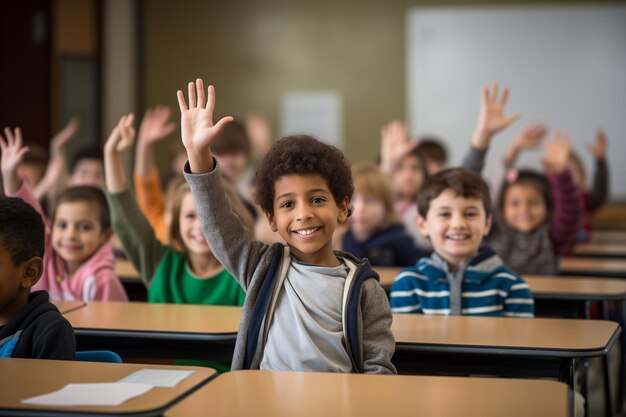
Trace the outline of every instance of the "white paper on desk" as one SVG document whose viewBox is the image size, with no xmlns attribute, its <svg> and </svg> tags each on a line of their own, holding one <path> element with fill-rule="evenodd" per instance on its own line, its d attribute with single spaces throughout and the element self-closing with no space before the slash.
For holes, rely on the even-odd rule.
<svg viewBox="0 0 626 417">
<path fill-rule="evenodd" d="M 194 371 L 180 370 L 169 370 L 147 369 L 142 369 L 131 374 L 119 380 L 118 382 L 124 382 L 146 384 L 156 387 L 175 387 L 182 381 L 194 373 Z"/>
<path fill-rule="evenodd" d="M 46 394 L 22 400 L 23 404 L 50 406 L 118 406 L 130 399 L 143 394 L 153 388 L 149 385 L 134 383 L 123 383 L 115 382 L 113 383 L 94 383 L 68 384 L 60 390 Z"/>
</svg>

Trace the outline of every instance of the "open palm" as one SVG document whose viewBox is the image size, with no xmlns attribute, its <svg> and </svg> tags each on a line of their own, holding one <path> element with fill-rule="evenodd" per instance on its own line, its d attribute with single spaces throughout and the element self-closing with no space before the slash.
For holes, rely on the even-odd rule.
<svg viewBox="0 0 626 417">
<path fill-rule="evenodd" d="M 195 85 L 192 81 L 188 85 L 188 105 L 185 99 L 183 92 L 179 90 L 177 94 L 181 115 L 181 133 L 183 143 L 188 152 L 196 154 L 201 154 L 209 150 L 210 143 L 218 136 L 227 123 L 233 120 L 232 117 L 225 117 L 221 119 L 215 124 L 213 124 L 213 113 L 215 105 L 215 91 L 212 85 L 208 87 L 206 97 L 202 79 L 197 79 Z"/>
<path fill-rule="evenodd" d="M 29 148 L 22 146 L 23 140 L 21 131 L 19 127 L 15 128 L 13 133 L 10 128 L 6 127 L 4 131 L 6 137 L 6 141 L 0 134 L 0 147 L 1 159 L 0 168 L 4 176 L 14 175 L 19 165 L 24 159 L 24 155 L 28 152 Z"/>
</svg>

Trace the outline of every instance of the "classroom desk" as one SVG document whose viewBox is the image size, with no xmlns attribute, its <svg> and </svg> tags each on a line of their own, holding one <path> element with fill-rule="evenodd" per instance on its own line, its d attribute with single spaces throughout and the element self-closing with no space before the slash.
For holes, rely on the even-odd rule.
<svg viewBox="0 0 626 417">
<path fill-rule="evenodd" d="M 81 300 L 50 300 L 50 302 L 56 306 L 62 314 L 68 313 L 74 310 L 84 307 L 87 304 Z"/>
<path fill-rule="evenodd" d="M 621 244 L 626 243 L 626 230 L 602 230 L 592 229 L 591 234 L 590 243 L 598 243 L 602 244 L 621 243 Z"/>
<path fill-rule="evenodd" d="M 525 377 L 551 377 L 572 384 L 576 360 L 594 357 L 605 357 L 618 339 L 621 329 L 617 323 L 609 321 L 537 318 L 531 319 L 517 319 L 493 317 L 455 316 L 431 316 L 408 314 L 394 314 L 392 328 L 396 341 L 396 354 L 393 362 L 401 369 L 430 373 L 450 373 L 512 376 Z"/>
<path fill-rule="evenodd" d="M 606 258 L 578 257 L 564 257 L 560 259 L 560 274 L 565 275 L 575 275 L 594 276 L 618 278 L 626 278 L 626 259 Z"/>
<path fill-rule="evenodd" d="M 219 359 L 229 362 L 239 326 L 242 308 L 238 307 L 125 302 L 91 302 L 87 306 L 64 315 L 75 329 L 78 350 L 110 349 L 122 355 L 198 359 Z"/>
<path fill-rule="evenodd" d="M 566 385 L 555 381 L 417 376 L 403 376 L 293 372 L 249 371 L 233 371 L 221 375 L 185 399 L 166 411 L 165 417 L 185 417 L 207 415 L 239 417 L 335 416 L 350 417 L 375 417 L 382 416 L 407 417 L 411 416 L 448 417 L 456 416 L 475 417 L 544 417 L 556 417 L 572 415 L 568 407 L 571 392 Z"/>
<path fill-rule="evenodd" d="M 198 367 L 128 364 L 22 359 L 0 359 L 0 415 L 13 416 L 26 415 L 30 416 L 109 415 L 161 416 L 165 409 L 176 403 L 214 377 L 216 373 L 214 369 Z M 119 406 L 74 406 L 70 407 L 50 406 L 38 406 L 21 404 L 21 400 L 58 390 L 69 383 L 81 383 L 114 382 L 136 371 L 146 369 L 161 369 L 194 370 L 194 374 L 182 381 L 175 388 L 155 387 L 143 395 L 131 399 Z"/>
<path fill-rule="evenodd" d="M 140 274 L 130 261 L 122 258 L 116 257 L 115 262 L 115 273 L 120 279 L 131 301 L 147 301 L 147 290 L 140 278 Z"/>
<path fill-rule="evenodd" d="M 611 258 L 626 258 L 626 243 L 593 243 L 580 243 L 575 245 L 573 249 L 573 255 L 576 256 L 598 257 Z"/>
</svg>

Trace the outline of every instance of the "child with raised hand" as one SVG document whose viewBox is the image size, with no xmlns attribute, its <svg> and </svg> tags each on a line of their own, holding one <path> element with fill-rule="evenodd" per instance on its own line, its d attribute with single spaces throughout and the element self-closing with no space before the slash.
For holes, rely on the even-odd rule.
<svg viewBox="0 0 626 417">
<path fill-rule="evenodd" d="M 394 204 L 393 191 L 388 177 L 380 171 L 377 166 L 368 164 L 354 166 L 352 172 L 354 187 L 354 193 L 352 199 L 353 212 L 351 216 L 349 230 L 343 235 L 341 249 L 354 255 L 359 258 L 367 258 L 373 266 L 413 266 L 420 257 L 428 255 L 416 247 L 412 237 L 407 233 L 403 225 L 399 223 L 394 211 Z"/>
<path fill-rule="evenodd" d="M 4 189 L 7 195 L 22 198 L 39 212 L 47 225 L 43 277 L 33 286 L 33 290 L 47 290 L 54 301 L 60 299 L 89 301 L 96 300 L 104 300 L 127 301 L 127 295 L 114 270 L 115 263 L 112 246 L 109 241 L 112 234 L 109 217 L 109 210 L 102 190 L 88 186 L 70 187 L 59 195 L 50 222 L 46 219 L 41 206 L 34 196 L 28 184 L 17 175 L 17 168 L 28 148 L 22 146 L 21 130 L 17 128 L 15 132 L 5 129 L 6 141 L 0 135 L 1 163 Z"/>
<path fill-rule="evenodd" d="M 420 141 L 412 141 L 408 140 L 406 125 L 398 120 L 391 122 L 381 129 L 381 157 L 380 170 L 390 177 L 395 199 L 394 208 L 396 214 L 414 240 L 419 249 L 426 251 L 431 249 L 430 242 L 419 231 L 416 225 L 417 211 L 416 199 L 420 188 L 427 177 L 426 165 L 417 150 Z"/>
<path fill-rule="evenodd" d="M 105 144 L 105 160 L 106 194 L 111 208 L 113 228 L 124 247 L 127 255 L 135 267 L 139 270 L 141 278 L 148 291 L 148 300 L 152 302 L 190 304 L 227 305 L 242 305 L 245 294 L 239 285 L 213 254 L 201 230 L 193 198 L 187 184 L 183 182 L 174 195 L 172 203 L 172 219 L 169 232 L 172 244 L 181 249 L 163 245 L 156 237 L 153 229 L 140 209 L 128 183 L 122 162 L 121 154 L 133 144 L 135 133 L 132 126 L 133 116 L 129 115 L 122 117 Z M 239 217 L 245 218 L 247 213 L 232 192 L 230 203 Z M 248 218 L 248 227 L 252 228 L 252 222 Z"/>
<path fill-rule="evenodd" d="M 507 171 L 497 199 L 498 214 L 494 217 L 494 226 L 487 242 L 511 269 L 520 274 L 558 274 L 558 255 L 562 254 L 576 233 L 581 212 L 578 191 L 568 167 L 568 160 L 571 147 L 569 138 L 557 131 L 546 147 L 546 153 L 542 160 L 547 170 L 547 175 L 529 170 L 510 170 L 520 151 L 537 147 L 545 135 L 545 128 L 539 124 L 526 128 L 505 154 L 504 164 Z M 470 152 L 464 160 L 463 166 L 476 172 L 481 172 L 491 140 L 495 134 L 517 119 L 518 115 L 504 116 L 508 89 L 498 99 L 498 89 L 495 83 L 490 89 L 483 89 L 480 117 L 471 144 Z"/>
<path fill-rule="evenodd" d="M 46 291 L 29 291 L 42 276 L 44 267 L 45 227 L 40 215 L 29 205 L 20 198 L 0 197 L 0 358 L 26 358 L 68 360 L 73 360 L 75 356 L 75 339 L 72 327 L 53 304 L 49 302 L 49 297 Z"/>
<path fill-rule="evenodd" d="M 430 257 L 421 259 L 416 265 L 400 272 L 394 281 L 391 290 L 391 308 L 395 313 L 417 313 L 431 315 L 458 315 L 532 317 L 534 313 L 534 303 L 528 286 L 521 277 L 510 270 L 490 248 L 480 246 L 484 238 L 488 235 L 492 225 L 492 207 L 488 186 L 478 174 L 458 168 L 442 170 L 427 180 L 418 198 L 418 225 L 423 234 L 431 239 L 434 250 Z"/>
<path fill-rule="evenodd" d="M 171 199 L 164 199 L 159 173 L 154 162 L 154 146 L 173 132 L 176 127 L 170 120 L 171 114 L 170 108 L 166 106 L 157 106 L 147 110 L 140 125 L 135 154 L 135 162 L 133 180 L 137 201 L 141 210 L 154 230 L 157 237 L 162 243 L 167 244 L 169 240 L 168 228 L 171 221 Z"/>
<path fill-rule="evenodd" d="M 338 223 L 344 223 L 349 215 L 349 204 L 353 189 L 349 165 L 340 150 L 308 136 L 289 136 L 276 142 L 258 167 L 256 198 L 273 230 L 278 232 L 287 244 L 269 245 L 253 240 L 229 207 L 222 188 L 219 165 L 213 157 L 210 146 L 231 118 L 226 116 L 213 125 L 215 94 L 212 85 L 205 90 L 201 79 L 188 85 L 188 105 L 181 90 L 177 92 L 181 113 L 182 138 L 189 158 L 184 174 L 192 189 L 204 233 L 216 256 L 240 283 L 247 293 L 233 358 L 232 368 L 310 371 L 378 373 L 392 374 L 396 372 L 391 360 L 396 345 L 390 329 L 392 317 L 387 298 L 367 260 L 360 260 L 346 253 L 332 252 L 332 238 Z"/>
</svg>

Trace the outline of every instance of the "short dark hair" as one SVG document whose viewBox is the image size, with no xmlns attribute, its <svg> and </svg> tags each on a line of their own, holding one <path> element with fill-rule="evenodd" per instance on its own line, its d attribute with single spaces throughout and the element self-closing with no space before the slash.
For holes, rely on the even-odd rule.
<svg viewBox="0 0 626 417">
<path fill-rule="evenodd" d="M 81 149 L 75 153 L 71 161 L 70 166 L 69 172 L 73 173 L 76 167 L 81 161 L 86 160 L 96 160 L 100 162 L 104 163 L 103 152 L 101 148 L 93 146 Z"/>
<path fill-rule="evenodd" d="M 512 185 L 528 185 L 536 189 L 543 198 L 549 216 L 552 211 L 553 205 L 551 187 L 550 182 L 546 175 L 539 172 L 528 169 L 524 169 L 517 171 L 511 171 L 501 186 L 498 198 L 498 208 L 500 213 L 503 213 L 504 203 L 506 194 Z"/>
<path fill-rule="evenodd" d="M 433 136 L 425 136 L 420 138 L 419 143 L 415 149 L 416 153 L 420 155 L 423 160 L 433 160 L 437 162 L 443 163 L 447 163 L 447 151 L 445 146 L 442 140 Z"/>
<path fill-rule="evenodd" d="M 216 139 L 210 144 L 211 151 L 219 155 L 245 154 L 249 158 L 252 151 L 250 138 L 244 125 L 240 121 L 234 120 L 227 124 Z"/>
<path fill-rule="evenodd" d="M 83 202 L 91 204 L 97 207 L 99 220 L 102 230 L 108 230 L 111 226 L 110 213 L 107 201 L 103 191 L 100 189 L 92 186 L 84 185 L 67 188 L 58 196 L 52 217 L 53 221 L 56 217 L 56 213 L 59 206 L 64 203 L 73 202 Z"/>
<path fill-rule="evenodd" d="M 45 227 L 40 214 L 31 206 L 20 198 L 4 197 L 0 197 L 0 243 L 9 253 L 12 261 L 14 265 L 18 265 L 34 257 L 38 257 L 43 258 L 44 254 L 45 236 Z"/>
<path fill-rule="evenodd" d="M 255 182 L 256 187 L 255 200 L 265 213 L 274 214 L 275 183 L 280 177 L 291 174 L 304 175 L 319 175 L 325 179 L 336 203 L 339 204 L 346 200 L 351 200 L 354 190 L 350 164 L 340 150 L 333 146 L 324 143 L 309 135 L 291 135 L 283 138 L 276 142 L 265 157 L 260 163 L 256 173 Z"/>
<path fill-rule="evenodd" d="M 441 171 L 431 176 L 426 180 L 419 193 L 417 198 L 418 212 L 422 218 L 426 218 L 428 212 L 430 207 L 430 202 L 446 190 L 451 190 L 458 196 L 465 198 L 475 198 L 481 200 L 487 217 L 491 216 L 492 212 L 492 205 L 488 186 L 481 176 L 475 173 L 459 168 L 449 168 Z"/>
</svg>

